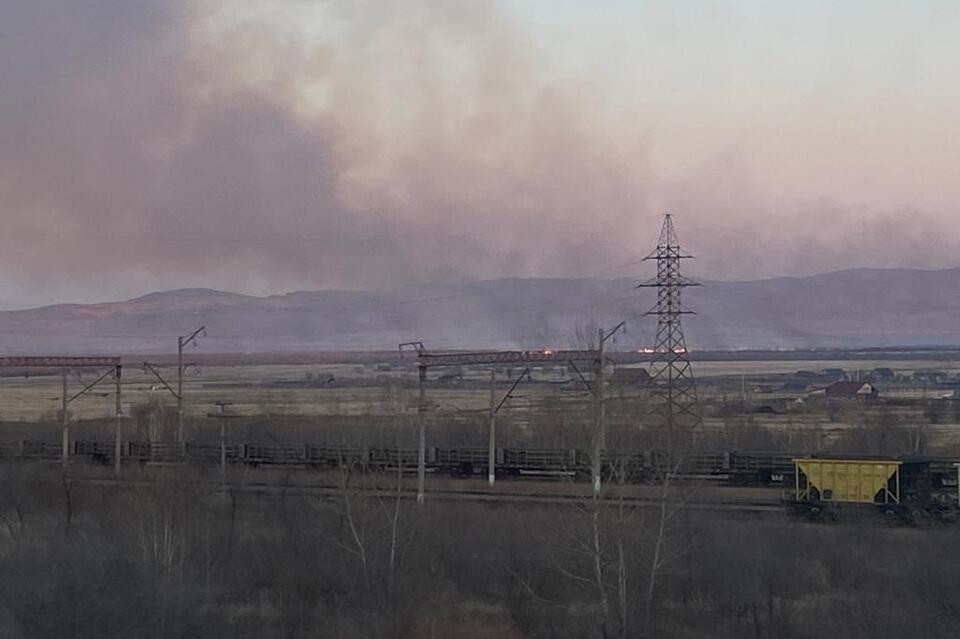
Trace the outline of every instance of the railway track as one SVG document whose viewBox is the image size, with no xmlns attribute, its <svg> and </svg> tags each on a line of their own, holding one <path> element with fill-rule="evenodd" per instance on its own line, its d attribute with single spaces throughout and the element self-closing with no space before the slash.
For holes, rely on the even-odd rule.
<svg viewBox="0 0 960 639">
<path fill-rule="evenodd" d="M 74 469 L 65 476 L 71 484 L 80 486 L 156 488 L 174 486 L 215 493 L 232 493 L 272 497 L 290 497 L 313 498 L 329 501 L 342 500 L 346 494 L 390 501 L 398 496 L 396 487 L 354 485 L 345 489 L 328 476 L 319 481 L 308 471 L 290 481 L 290 477 L 278 476 L 271 479 L 250 477 L 188 476 L 166 472 L 172 469 L 162 469 L 155 473 L 135 471 L 118 477 L 86 473 Z M 583 509 L 592 503 L 592 496 L 583 484 L 521 481 L 501 481 L 493 488 L 480 481 L 439 480 L 429 483 L 426 498 L 429 503 L 478 503 L 482 504 L 557 507 Z M 784 511 L 779 490 L 767 488 L 749 488 L 731 489 L 710 485 L 699 487 L 688 487 L 686 496 L 674 491 L 668 494 L 668 502 L 694 511 L 735 513 L 757 516 L 783 515 Z M 630 486 L 622 498 L 623 506 L 630 508 L 660 508 L 662 491 L 659 486 Z M 399 493 L 402 500 L 416 500 L 416 489 L 411 481 L 405 480 Z M 607 506 L 617 506 L 622 502 L 615 486 L 601 499 Z"/>
</svg>

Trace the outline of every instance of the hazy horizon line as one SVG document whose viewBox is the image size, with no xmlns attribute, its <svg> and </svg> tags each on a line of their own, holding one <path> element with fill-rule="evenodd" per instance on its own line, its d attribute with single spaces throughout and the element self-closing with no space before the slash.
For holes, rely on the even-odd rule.
<svg viewBox="0 0 960 639">
<path fill-rule="evenodd" d="M 119 304 L 137 301 L 151 296 L 190 292 L 207 292 L 261 300 L 303 294 L 325 293 L 382 294 L 409 288 L 427 289 L 438 286 L 464 286 L 507 281 L 566 281 L 570 282 L 635 280 L 639 283 L 645 279 L 624 275 L 616 277 L 597 277 L 512 276 L 417 283 L 412 282 L 387 289 L 337 288 L 295 289 L 264 294 L 250 293 L 218 288 L 191 286 L 175 287 L 152 290 L 130 296 L 125 296 L 107 300 L 85 301 L 62 301 L 45 304 L 6 308 L 0 307 L 0 313 L 25 312 L 67 306 L 91 306 Z M 732 284 L 791 279 L 807 279 L 852 272 L 914 272 L 933 273 L 960 270 L 960 266 L 942 268 L 900 267 L 853 267 L 827 270 L 795 275 L 782 274 L 751 278 L 704 278 L 694 274 L 691 279 L 703 283 Z"/>
</svg>

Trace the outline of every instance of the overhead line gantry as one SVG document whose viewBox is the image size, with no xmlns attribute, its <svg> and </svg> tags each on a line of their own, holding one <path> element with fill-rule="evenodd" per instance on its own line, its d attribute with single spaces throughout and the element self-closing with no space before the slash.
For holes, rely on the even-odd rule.
<svg viewBox="0 0 960 639">
<path fill-rule="evenodd" d="M 421 341 L 399 343 L 398 348 L 401 358 L 406 350 L 414 350 L 417 355 L 419 390 L 417 409 L 418 443 L 418 468 L 417 501 L 422 504 L 425 499 L 426 439 L 425 414 L 427 410 L 426 391 L 427 372 L 431 367 L 503 364 L 559 363 L 569 363 L 586 383 L 576 366 L 576 362 L 588 362 L 592 365 L 595 380 L 599 378 L 598 370 L 602 370 L 603 358 L 602 346 L 598 349 L 560 350 L 549 349 L 537 350 L 481 351 L 457 352 L 429 352 Z M 490 458 L 488 462 L 492 464 L 495 457 L 493 438 L 493 419 L 491 416 Z M 491 409 L 495 415 L 497 408 L 491 401 Z M 596 391 L 591 388 L 591 392 L 596 396 Z"/>
<path fill-rule="evenodd" d="M 90 391 L 101 382 L 108 378 L 112 371 L 115 382 L 115 425 L 114 464 L 116 472 L 120 472 L 122 441 L 122 396 L 121 392 L 122 368 L 122 360 L 118 357 L 88 356 L 71 357 L 65 356 L 16 356 L 12 357 L 0 357 L 0 368 L 56 368 L 61 370 L 62 384 L 62 461 L 65 466 L 69 462 L 70 444 L 68 408 L 69 403 Z M 68 393 L 68 371 L 81 368 L 108 368 L 106 372 L 71 397 Z"/>
</svg>

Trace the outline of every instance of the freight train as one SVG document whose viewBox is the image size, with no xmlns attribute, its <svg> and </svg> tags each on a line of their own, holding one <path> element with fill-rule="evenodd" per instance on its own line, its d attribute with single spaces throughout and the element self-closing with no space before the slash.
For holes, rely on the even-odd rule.
<svg viewBox="0 0 960 639">
<path fill-rule="evenodd" d="M 159 464 L 185 463 L 218 464 L 222 454 L 227 464 L 253 466 L 298 466 L 308 468 L 328 468 L 353 463 L 370 470 L 415 469 L 418 463 L 418 449 L 374 446 L 298 444 L 226 443 L 221 447 L 220 442 L 189 442 L 185 443 L 128 441 L 121 446 L 121 458 L 124 463 Z M 740 484 L 782 484 L 793 472 L 792 455 L 784 453 L 742 452 L 695 452 L 674 458 L 661 451 L 607 451 L 602 461 L 602 471 L 608 477 L 623 477 L 625 481 L 640 482 L 666 472 L 676 476 L 723 479 Z M 502 477 L 547 477 L 588 478 L 592 471 L 591 453 L 576 449 L 496 448 L 494 463 L 496 475 Z M 434 446 L 425 448 L 425 464 L 428 472 L 463 477 L 488 474 L 489 452 L 487 448 Z M 61 443 L 25 441 L 0 442 L 0 459 L 60 459 L 62 455 Z M 113 464 L 116 444 L 105 441 L 77 440 L 71 444 L 71 459 L 94 463 Z"/>
<path fill-rule="evenodd" d="M 415 469 L 418 463 L 418 449 L 397 447 L 303 444 L 223 443 L 213 441 L 180 443 L 128 441 L 121 446 L 121 460 L 125 463 L 154 464 L 218 464 L 222 458 L 227 464 L 253 467 L 292 466 L 307 468 L 331 468 L 351 463 L 370 470 Z M 802 491 L 798 480 L 809 481 L 810 473 L 804 472 L 803 455 L 783 452 L 742 451 L 698 451 L 672 456 L 661 450 L 643 451 L 610 450 L 605 452 L 601 465 L 604 477 L 638 484 L 666 474 L 681 478 L 712 480 L 738 485 L 783 485 L 795 490 L 795 500 L 830 501 L 833 493 L 825 494 L 817 489 Z M 497 477 L 524 477 L 586 479 L 592 475 L 591 452 L 577 449 L 496 448 L 494 467 Z M 488 474 L 489 452 L 487 448 L 434 446 L 425 448 L 425 466 L 429 473 L 463 477 Z M 902 470 L 896 475 L 912 486 L 927 486 L 930 490 L 957 491 L 957 460 L 941 458 L 902 458 Z M 28 441 L 0 442 L 0 459 L 60 459 L 62 452 L 60 443 Z M 112 464 L 115 456 L 115 442 L 79 440 L 72 442 L 71 458 L 92 463 Z M 846 458 L 849 464 L 863 457 Z M 864 472 L 862 467 L 849 471 Z M 835 470 L 847 467 L 828 466 Z"/>
<path fill-rule="evenodd" d="M 865 513 L 879 513 L 906 522 L 921 520 L 944 522 L 958 519 L 958 479 L 960 460 L 934 457 L 800 456 L 791 453 L 746 451 L 707 452 L 697 451 L 674 457 L 661 450 L 643 451 L 610 450 L 605 453 L 600 468 L 607 482 L 644 483 L 668 476 L 678 481 L 696 481 L 739 486 L 782 487 L 782 500 L 788 511 L 812 519 L 834 520 L 853 511 L 858 518 Z M 251 443 L 191 442 L 185 443 L 129 441 L 119 447 L 123 465 L 169 465 L 269 467 L 312 469 L 316 470 L 351 467 L 370 472 L 416 472 L 420 452 L 415 448 L 306 444 L 294 445 Z M 593 472 L 590 452 L 574 449 L 497 448 L 493 466 L 497 477 L 588 480 Z M 425 451 L 425 470 L 431 474 L 465 478 L 488 475 L 489 452 L 485 447 L 427 447 Z M 0 443 L 0 464 L 5 460 L 61 460 L 62 444 L 24 440 Z M 116 442 L 80 440 L 71 443 L 71 459 L 76 463 L 112 465 L 115 461 Z"/>
</svg>

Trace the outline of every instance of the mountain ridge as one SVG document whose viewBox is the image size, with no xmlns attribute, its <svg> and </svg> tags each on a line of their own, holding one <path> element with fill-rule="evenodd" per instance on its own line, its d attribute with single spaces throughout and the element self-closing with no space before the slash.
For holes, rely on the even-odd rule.
<svg viewBox="0 0 960 639">
<path fill-rule="evenodd" d="M 575 345 L 577 329 L 627 320 L 632 331 L 620 343 L 627 348 L 649 346 L 656 326 L 652 318 L 643 316 L 655 303 L 654 291 L 634 288 L 641 279 L 625 278 L 513 278 L 403 287 L 389 291 L 300 290 L 257 297 L 204 287 L 151 292 L 126 300 L 88 304 L 58 304 L 0 312 L 0 350 L 7 354 L 89 353 L 128 354 L 169 350 L 172 339 L 205 323 L 209 332 L 203 348 L 214 352 L 252 352 L 341 350 L 390 350 L 399 342 L 420 339 L 435 348 L 525 348 Z M 732 281 L 703 280 L 704 286 L 684 291 L 685 304 L 698 313 L 683 320 L 690 347 L 703 349 L 922 346 L 960 344 L 960 268 L 934 270 L 857 268 L 811 275 Z"/>
</svg>

